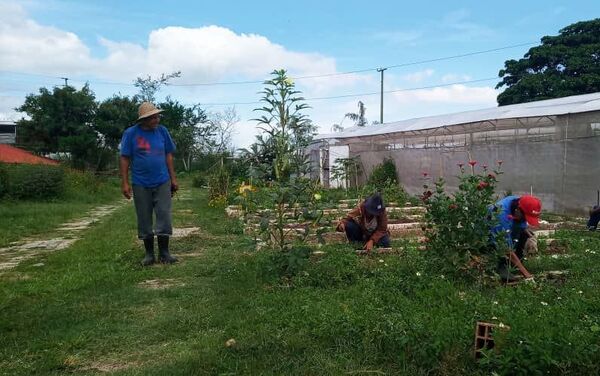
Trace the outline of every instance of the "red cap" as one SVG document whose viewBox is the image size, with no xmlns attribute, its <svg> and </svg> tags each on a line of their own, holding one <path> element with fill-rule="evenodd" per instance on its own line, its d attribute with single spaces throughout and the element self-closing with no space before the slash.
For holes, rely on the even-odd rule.
<svg viewBox="0 0 600 376">
<path fill-rule="evenodd" d="M 539 225 L 539 217 L 541 213 L 541 201 L 537 198 L 533 196 L 529 195 L 523 195 L 519 200 L 518 206 L 522 211 L 528 224 L 532 226 L 536 226 Z"/>
</svg>

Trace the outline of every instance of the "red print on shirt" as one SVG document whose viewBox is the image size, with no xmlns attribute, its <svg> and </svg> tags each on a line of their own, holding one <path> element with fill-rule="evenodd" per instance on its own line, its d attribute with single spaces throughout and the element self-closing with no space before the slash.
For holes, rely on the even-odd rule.
<svg viewBox="0 0 600 376">
<path fill-rule="evenodd" d="M 136 139 L 137 147 L 140 149 L 146 151 L 144 152 L 149 152 L 150 150 L 150 143 L 144 138 L 140 136 L 137 136 Z"/>
</svg>

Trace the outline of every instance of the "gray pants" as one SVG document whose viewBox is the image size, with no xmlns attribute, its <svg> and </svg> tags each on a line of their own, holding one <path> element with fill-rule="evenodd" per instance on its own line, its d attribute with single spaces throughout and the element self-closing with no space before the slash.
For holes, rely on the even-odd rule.
<svg viewBox="0 0 600 376">
<path fill-rule="evenodd" d="M 138 238 L 141 239 L 151 238 L 154 234 L 159 235 L 172 235 L 171 210 L 171 185 L 169 180 L 167 182 L 157 187 L 152 188 L 148 188 L 141 186 L 133 185 L 133 195 L 137 218 L 138 232 Z M 155 213 L 156 219 L 155 231 L 153 231 L 153 212 Z"/>
</svg>

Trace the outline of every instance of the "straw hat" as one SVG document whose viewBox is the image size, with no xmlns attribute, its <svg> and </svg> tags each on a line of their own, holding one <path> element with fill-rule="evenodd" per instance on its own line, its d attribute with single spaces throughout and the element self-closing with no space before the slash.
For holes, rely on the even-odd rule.
<svg viewBox="0 0 600 376">
<path fill-rule="evenodd" d="M 163 110 L 157 109 L 152 103 L 148 102 L 144 102 L 139 106 L 138 113 L 139 118 L 135 121 L 138 121 L 156 114 L 163 112 Z"/>
</svg>

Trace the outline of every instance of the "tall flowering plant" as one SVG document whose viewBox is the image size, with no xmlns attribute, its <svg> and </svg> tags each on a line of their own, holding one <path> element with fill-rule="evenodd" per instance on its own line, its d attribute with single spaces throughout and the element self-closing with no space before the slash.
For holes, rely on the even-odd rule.
<svg viewBox="0 0 600 376">
<path fill-rule="evenodd" d="M 497 224 L 497 218 L 492 209 L 496 200 L 495 190 L 501 170 L 502 161 L 498 161 L 493 171 L 485 164 L 479 167 L 477 161 L 469 161 L 466 166 L 462 163 L 457 163 L 460 173 L 458 190 L 452 194 L 446 191 L 446 183 L 442 177 L 433 182 L 427 173 L 423 173 L 423 183 L 424 192 L 421 198 L 427 210 L 425 217 L 426 222 L 423 229 L 426 237 L 426 249 L 436 267 L 448 274 L 457 273 L 464 276 L 479 277 L 491 272 L 497 264 L 497 258 L 502 251 L 495 247 L 490 246 L 490 229 Z"/>
</svg>

